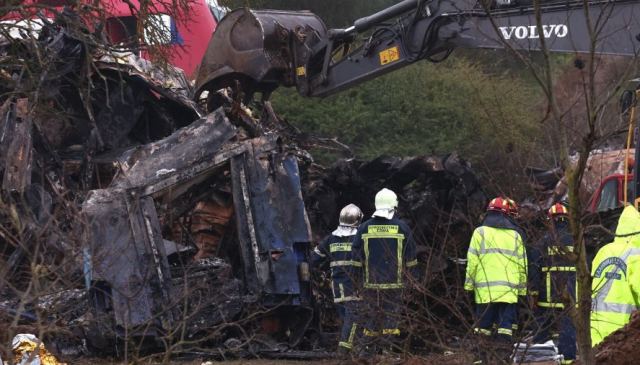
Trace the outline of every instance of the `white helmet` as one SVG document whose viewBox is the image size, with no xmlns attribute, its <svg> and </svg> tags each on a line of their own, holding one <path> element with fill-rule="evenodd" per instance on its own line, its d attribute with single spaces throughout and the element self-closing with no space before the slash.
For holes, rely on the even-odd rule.
<svg viewBox="0 0 640 365">
<path fill-rule="evenodd" d="M 373 215 L 374 216 L 383 217 L 388 219 L 392 218 L 396 209 L 398 205 L 398 201 L 397 196 L 393 191 L 386 188 L 384 188 L 378 192 L 375 197 L 375 206 L 376 210 Z"/>
<path fill-rule="evenodd" d="M 339 220 L 339 225 L 336 230 L 333 231 L 333 235 L 341 237 L 352 236 L 357 233 L 357 228 L 360 224 L 363 217 L 363 214 L 359 207 L 353 204 L 349 204 L 342 209 L 340 213 Z"/>
<path fill-rule="evenodd" d="M 339 224 L 342 226 L 352 227 L 356 227 L 360 224 L 363 217 L 363 214 L 359 207 L 354 204 L 349 204 L 342 209 L 340 213 L 339 220 Z"/>
</svg>

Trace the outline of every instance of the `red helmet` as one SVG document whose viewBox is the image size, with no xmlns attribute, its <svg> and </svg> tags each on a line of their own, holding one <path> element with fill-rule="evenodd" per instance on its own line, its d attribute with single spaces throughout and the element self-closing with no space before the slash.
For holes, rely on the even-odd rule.
<svg viewBox="0 0 640 365">
<path fill-rule="evenodd" d="M 496 211 L 501 212 L 508 215 L 516 215 L 518 210 L 516 203 L 512 199 L 501 197 L 497 197 L 492 199 L 487 207 L 487 211 Z"/>
<path fill-rule="evenodd" d="M 568 216 L 569 213 L 567 207 L 560 203 L 555 203 L 555 204 L 551 206 L 547 213 L 549 218 L 556 218 L 562 216 Z"/>
</svg>

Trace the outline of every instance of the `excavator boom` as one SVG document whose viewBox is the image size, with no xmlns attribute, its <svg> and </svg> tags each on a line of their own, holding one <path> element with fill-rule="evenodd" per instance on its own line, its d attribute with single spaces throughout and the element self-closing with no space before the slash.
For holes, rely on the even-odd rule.
<svg viewBox="0 0 640 365">
<path fill-rule="evenodd" d="M 506 7 L 502 6 L 482 7 L 467 0 L 404 0 L 382 11 L 358 20 L 349 28 L 328 30 L 320 18 L 308 12 L 262 11 L 239 9 L 228 14 L 220 23 L 201 65 L 196 84 L 197 94 L 207 90 L 214 91 L 239 81 L 245 93 L 262 92 L 266 96 L 278 86 L 295 86 L 303 96 L 327 96 L 420 60 L 440 61 L 457 48 L 511 48 L 515 50 L 547 50 L 555 52 L 583 53 L 593 51 L 598 53 L 635 56 L 640 49 L 640 1 L 582 1 L 555 3 L 538 3 L 527 6 Z"/>
</svg>

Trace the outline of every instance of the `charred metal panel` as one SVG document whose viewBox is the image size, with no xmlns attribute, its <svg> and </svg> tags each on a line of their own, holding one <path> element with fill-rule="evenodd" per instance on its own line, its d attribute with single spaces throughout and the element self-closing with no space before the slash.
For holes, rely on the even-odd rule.
<svg viewBox="0 0 640 365">
<path fill-rule="evenodd" d="M 218 109 L 212 113 L 177 131 L 164 139 L 127 151 L 120 160 L 121 172 L 114 180 L 113 185 L 120 188 L 145 186 L 164 179 L 168 176 L 175 174 L 178 170 L 186 168 L 215 154 L 228 141 L 236 134 L 236 130 L 226 117 L 222 109 Z"/>
<path fill-rule="evenodd" d="M 4 164 L 4 172 L 2 184 L 3 191 L 14 191 L 22 194 L 31 183 L 32 141 L 31 135 L 32 127 L 32 123 L 31 119 L 28 115 L 28 103 L 27 99 L 19 99 L 14 103 L 9 104 L 3 116 L 3 121 L 2 130 L 0 136 L 1 151 Z"/>
<path fill-rule="evenodd" d="M 262 291 L 267 294 L 287 295 L 302 294 L 298 272 L 300 257 L 296 251 L 296 244 L 310 242 L 310 228 L 302 196 L 298 169 L 296 159 L 286 153 L 277 153 L 275 148 L 266 147 L 269 141 L 266 137 L 253 140 L 253 152 L 244 158 L 234 159 L 232 173 L 234 177 L 234 197 L 238 216 L 245 214 L 244 220 L 252 219 L 243 231 L 242 248 L 250 254 L 245 254 L 245 260 L 253 259 L 256 275 Z M 250 275 L 253 270 L 247 269 L 246 274 Z"/>
<path fill-rule="evenodd" d="M 254 154 L 251 148 L 246 153 L 236 156 L 231 160 L 231 164 L 234 207 L 236 218 L 240 251 L 243 263 L 243 271 L 247 290 L 252 293 L 257 293 L 259 289 L 257 278 L 257 268 L 261 259 L 255 231 L 255 223 L 251 207 L 251 198 L 248 183 L 246 163 L 246 159 L 251 157 Z"/>
<path fill-rule="evenodd" d="M 89 221 L 89 246 L 91 265 L 91 282 L 104 281 L 110 286 L 116 323 L 125 328 L 144 324 L 169 325 L 173 323 L 170 312 L 163 307 L 170 304 L 172 296 L 171 274 L 168 265 L 158 216 L 152 194 L 179 184 L 188 185 L 199 179 L 202 174 L 227 161 L 232 156 L 242 152 L 247 148 L 239 143 L 223 147 L 235 134 L 235 130 L 222 111 L 218 110 L 162 140 L 127 151 L 119 160 L 123 171 L 113 181 L 112 188 L 93 191 L 83 206 L 83 210 Z"/>
<path fill-rule="evenodd" d="M 149 287 L 153 305 L 152 308 L 153 313 L 157 315 L 161 313 L 160 318 L 164 324 L 173 322 L 169 312 L 165 313 L 163 305 L 168 305 L 170 301 L 170 282 L 171 278 L 159 221 L 153 199 L 150 197 L 143 197 L 139 199 L 131 191 L 131 199 L 128 199 L 127 205 L 133 237 L 138 252 L 143 253 L 145 261 L 143 265 L 145 271 L 140 273 L 147 279 L 143 285 Z"/>
<path fill-rule="evenodd" d="M 88 238 L 88 246 L 91 257 L 91 280 L 95 282 L 100 281 L 107 282 L 111 289 L 111 297 L 116 323 L 124 328 L 147 323 L 152 319 L 154 314 L 153 291 L 149 280 L 156 272 L 154 263 L 146 247 L 135 241 L 130 221 L 141 217 L 130 218 L 124 189 L 92 191 L 83 205 L 83 210 L 89 227 Z"/>
</svg>

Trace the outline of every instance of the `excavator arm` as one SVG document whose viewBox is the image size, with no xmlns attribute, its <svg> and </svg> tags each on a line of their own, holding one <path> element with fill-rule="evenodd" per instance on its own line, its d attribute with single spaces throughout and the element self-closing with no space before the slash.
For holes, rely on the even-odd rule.
<svg viewBox="0 0 640 365">
<path fill-rule="evenodd" d="M 222 20 L 213 36 L 200 68 L 196 82 L 197 97 L 205 90 L 212 91 L 239 83 L 247 96 L 258 90 L 266 97 L 278 86 L 296 87 L 300 94 L 306 96 L 327 96 L 423 59 L 435 62 L 445 59 L 455 48 L 510 48 L 514 50 L 547 50 L 555 52 L 584 53 L 593 52 L 608 54 L 635 56 L 640 49 L 640 1 L 585 1 L 553 3 L 537 3 L 526 6 L 511 4 L 487 7 L 465 0 L 404 0 L 375 14 L 356 20 L 350 28 L 329 30 L 318 17 L 309 12 L 263 11 L 240 9 L 233 11 Z"/>
</svg>

